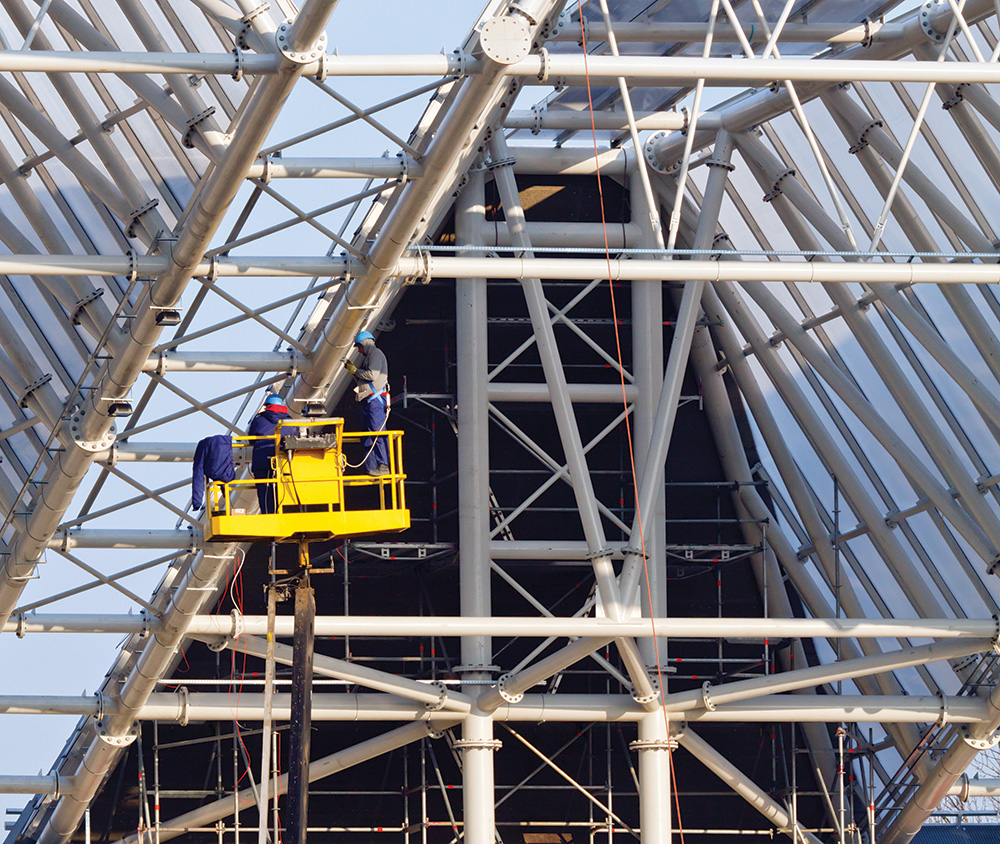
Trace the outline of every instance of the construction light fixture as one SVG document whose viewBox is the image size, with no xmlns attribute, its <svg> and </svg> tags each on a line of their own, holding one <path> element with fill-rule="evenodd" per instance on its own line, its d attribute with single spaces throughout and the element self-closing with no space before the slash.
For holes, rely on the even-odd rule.
<svg viewBox="0 0 1000 844">
<path fill-rule="evenodd" d="M 160 309 L 156 316 L 155 321 L 158 326 L 177 326 L 181 321 L 180 311 L 174 309 Z"/>
<path fill-rule="evenodd" d="M 127 417 L 132 415 L 133 409 L 131 402 L 123 400 L 118 400 L 110 403 L 108 410 L 110 416 L 117 417 Z"/>
</svg>

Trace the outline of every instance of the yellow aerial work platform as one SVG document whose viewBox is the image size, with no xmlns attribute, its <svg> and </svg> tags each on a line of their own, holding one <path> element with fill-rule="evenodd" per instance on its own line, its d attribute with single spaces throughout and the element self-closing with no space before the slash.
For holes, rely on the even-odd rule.
<svg viewBox="0 0 1000 844">
<path fill-rule="evenodd" d="M 410 527 L 410 514 L 405 504 L 402 456 L 402 431 L 344 433 L 342 418 L 281 421 L 271 437 L 234 436 L 233 451 L 253 448 L 254 442 L 273 441 L 272 477 L 268 479 L 239 479 L 229 482 L 211 481 L 208 486 L 208 512 L 205 541 L 251 541 L 304 542 L 371 533 L 400 531 Z M 389 447 L 389 473 L 378 476 L 345 474 L 347 467 L 344 444 L 359 443 L 372 436 L 386 437 Z M 246 513 L 247 507 L 235 505 L 233 500 L 240 491 L 250 491 L 256 496 L 256 487 L 262 483 L 274 488 L 275 513 Z"/>
</svg>

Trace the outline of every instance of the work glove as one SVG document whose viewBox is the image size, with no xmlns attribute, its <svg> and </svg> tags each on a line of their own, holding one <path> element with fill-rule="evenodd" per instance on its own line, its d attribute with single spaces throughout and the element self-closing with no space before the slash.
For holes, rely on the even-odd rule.
<svg viewBox="0 0 1000 844">
<path fill-rule="evenodd" d="M 357 366 L 349 361 L 345 361 L 344 366 L 347 371 L 353 375 L 353 374 L 357 372 Z"/>
</svg>

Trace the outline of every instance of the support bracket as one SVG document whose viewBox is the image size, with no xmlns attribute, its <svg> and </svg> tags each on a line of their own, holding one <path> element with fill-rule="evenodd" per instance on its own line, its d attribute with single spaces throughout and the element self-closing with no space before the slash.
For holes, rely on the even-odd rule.
<svg viewBox="0 0 1000 844">
<path fill-rule="evenodd" d="M 130 213 L 128 222 L 126 226 L 125 233 L 127 238 L 134 238 L 136 235 L 136 227 L 141 217 L 159 204 L 159 200 L 154 197 Z M 188 122 L 189 129 L 185 134 L 183 142 L 185 147 L 193 148 L 193 144 L 188 142 L 189 136 L 193 129 L 193 124 L 190 119 Z M 204 112 L 198 117 L 191 119 L 196 122 L 207 117 L 210 113 L 214 113 L 214 106 Z"/>
<path fill-rule="evenodd" d="M 858 135 L 858 139 L 855 144 L 851 145 L 848 150 L 849 154 L 855 155 L 870 144 L 867 138 L 868 133 L 874 128 L 880 128 L 884 125 L 882 121 L 877 119 L 873 119 L 864 125 Z"/>
<path fill-rule="evenodd" d="M 787 178 L 796 176 L 796 170 L 793 168 L 787 168 L 777 175 L 772 184 L 771 190 L 763 196 L 763 201 L 767 203 L 771 202 L 783 194 L 781 183 Z"/>
<path fill-rule="evenodd" d="M 85 307 L 92 302 L 104 295 L 104 288 L 97 288 L 89 293 L 77 300 L 70 318 L 73 325 L 79 325 L 79 319 Z"/>
<path fill-rule="evenodd" d="M 51 373 L 46 373 L 27 385 L 18 400 L 18 406 L 26 409 L 28 400 L 32 394 L 52 379 Z"/>
<path fill-rule="evenodd" d="M 248 49 L 248 44 L 246 38 L 252 28 L 252 21 L 270 9 L 270 3 L 264 2 L 253 9 L 243 16 L 241 20 L 241 27 L 237 35 L 236 42 L 241 49 Z"/>
</svg>

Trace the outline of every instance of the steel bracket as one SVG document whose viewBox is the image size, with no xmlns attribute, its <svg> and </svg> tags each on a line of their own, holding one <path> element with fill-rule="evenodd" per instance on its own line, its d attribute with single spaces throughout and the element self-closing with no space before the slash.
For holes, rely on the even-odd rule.
<svg viewBox="0 0 1000 844">
<path fill-rule="evenodd" d="M 772 184 L 771 190 L 763 196 L 763 201 L 767 203 L 771 202 L 778 197 L 782 195 L 781 183 L 787 178 L 796 176 L 796 171 L 794 168 L 788 168 L 778 174 Z"/>
<path fill-rule="evenodd" d="M 79 325 L 79 318 L 85 307 L 91 302 L 103 296 L 104 292 L 104 288 L 98 288 L 77 300 L 70 318 L 73 325 Z"/>
<path fill-rule="evenodd" d="M 28 400 L 32 394 L 52 379 L 51 373 L 46 373 L 27 385 L 18 400 L 19 407 L 26 408 Z"/>
<path fill-rule="evenodd" d="M 507 685 L 513 680 L 515 675 L 509 673 L 503 675 L 498 679 L 497 686 L 497 691 L 501 698 L 508 703 L 515 704 L 519 703 L 524 697 L 524 693 L 512 694 L 506 690 Z"/>
<path fill-rule="evenodd" d="M 135 725 L 125 734 L 117 736 L 108 734 L 101 720 L 98 724 L 98 738 L 103 742 L 113 747 L 123 748 L 132 744 L 137 739 L 137 731 Z"/>
<path fill-rule="evenodd" d="M 552 40 L 569 24 L 569 16 L 564 9 L 554 19 L 550 17 L 544 22 L 538 32 L 538 38 L 542 41 Z M 586 17 L 584 21 L 586 24 Z"/>
<path fill-rule="evenodd" d="M 125 233 L 127 238 L 134 238 L 136 235 L 136 227 L 141 217 L 146 213 L 156 207 L 160 203 L 156 197 L 148 201 L 130 213 L 128 222 L 126 226 Z M 184 137 L 184 145 L 189 148 L 193 148 L 193 144 L 188 142 L 188 138 L 193 129 L 192 121 L 188 121 L 189 128 Z M 196 121 L 208 116 L 209 111 L 214 113 L 214 106 L 205 112 L 198 118 L 192 118 Z"/>
<path fill-rule="evenodd" d="M 305 64 L 319 60 L 321 56 L 325 56 L 327 44 L 327 34 L 323 32 L 308 51 L 293 51 L 288 45 L 288 34 L 293 22 L 292 20 L 287 20 L 276 29 L 275 37 L 277 48 L 285 58 L 297 64 Z"/>
<path fill-rule="evenodd" d="M 198 125 L 213 115 L 216 110 L 214 106 L 210 106 L 190 119 L 186 123 L 187 128 L 182 139 L 183 146 L 190 149 L 194 149 L 194 144 L 193 139 L 197 130 Z"/>
</svg>

